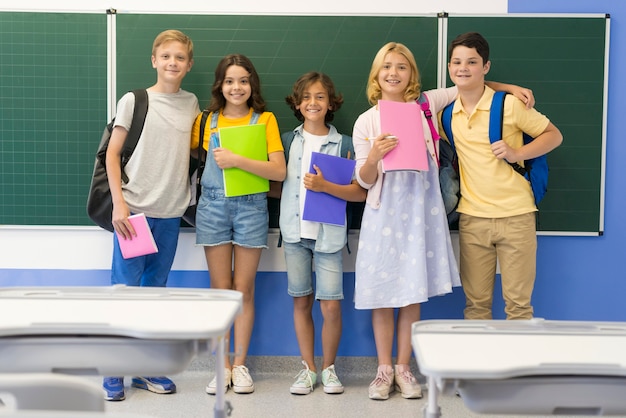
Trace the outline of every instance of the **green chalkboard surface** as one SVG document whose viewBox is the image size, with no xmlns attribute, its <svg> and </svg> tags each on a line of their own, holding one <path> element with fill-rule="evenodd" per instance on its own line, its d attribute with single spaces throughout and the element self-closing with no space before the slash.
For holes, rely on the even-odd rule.
<svg viewBox="0 0 626 418">
<path fill-rule="evenodd" d="M 461 33 L 472 31 L 480 32 L 490 43 L 491 69 L 487 77 L 494 80 L 505 81 L 531 88 L 536 96 L 536 109 L 548 116 L 561 131 L 564 139 L 561 146 L 548 155 L 550 174 L 548 192 L 539 206 L 538 230 L 560 232 L 592 232 L 603 233 L 602 228 L 603 124 L 605 73 L 606 30 L 609 19 L 601 17 L 450 17 L 448 23 L 448 43 Z"/>
<path fill-rule="evenodd" d="M 349 134 L 358 115 L 369 107 L 365 95 L 367 77 L 375 52 L 388 41 L 404 42 L 415 54 L 425 89 L 436 87 L 438 64 L 448 60 L 438 54 L 439 23 L 447 23 L 446 44 L 459 33 L 478 30 L 490 40 L 492 68 L 488 78 L 530 87 L 535 93 L 539 110 L 549 116 L 564 134 L 564 144 L 548 156 L 552 174 L 548 193 L 540 208 L 539 230 L 547 232 L 597 234 L 603 230 L 603 126 L 604 122 L 606 29 L 609 19 L 597 17 L 551 16 L 526 17 L 498 16 L 483 17 L 387 16 L 264 16 L 151 14 L 119 14 L 111 16 L 116 24 L 116 97 L 129 90 L 153 85 L 156 77 L 150 59 L 153 38 L 164 29 L 177 28 L 191 35 L 195 46 L 195 64 L 182 87 L 197 94 L 202 108 L 208 103 L 215 65 L 226 54 L 236 52 L 249 56 L 258 68 L 268 109 L 276 114 L 282 132 L 299 124 L 284 101 L 297 77 L 310 70 L 327 72 L 346 99 L 333 122 L 341 132 Z M 0 224 L 35 225 L 93 225 L 86 215 L 85 206 L 95 153 L 107 115 L 107 14 L 80 13 L 0 12 L 0 109 Z"/>
<path fill-rule="evenodd" d="M 2 114 L 0 122 L 0 224 L 39 225 L 91 225 L 85 211 L 85 205 L 98 139 L 106 122 L 107 54 L 105 14 L 52 13 L 29 13 L 0 12 L 0 107 Z"/>
<path fill-rule="evenodd" d="M 330 75 L 339 91 L 344 95 L 344 105 L 336 114 L 333 122 L 339 131 L 350 135 L 357 116 L 369 107 L 365 93 L 367 79 L 375 53 L 388 41 L 404 42 L 413 52 L 422 72 L 422 80 L 426 88 L 434 88 L 436 84 L 437 58 L 437 17 L 275 16 L 139 15 L 121 14 L 117 16 L 117 92 L 118 96 L 131 89 L 148 85 L 154 82 L 155 72 L 150 63 L 152 41 L 159 32 L 167 28 L 180 29 L 194 40 L 194 66 L 183 82 L 184 88 L 197 94 L 202 108 L 208 104 L 215 68 L 220 59 L 230 53 L 242 53 L 251 59 L 260 75 L 263 96 L 268 104 L 268 110 L 276 114 L 281 131 L 291 129 L 299 124 L 284 99 L 291 92 L 293 84 L 300 75 L 312 70 L 324 72 Z"/>
</svg>

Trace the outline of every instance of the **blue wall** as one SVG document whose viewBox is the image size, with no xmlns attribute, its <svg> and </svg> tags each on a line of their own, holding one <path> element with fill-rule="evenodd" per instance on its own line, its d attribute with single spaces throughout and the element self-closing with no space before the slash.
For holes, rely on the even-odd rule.
<svg viewBox="0 0 626 418">
<path fill-rule="evenodd" d="M 609 83 L 605 225 L 604 235 L 599 237 L 561 237 L 539 236 L 537 279 L 534 295 L 535 316 L 548 319 L 573 320 L 626 321 L 626 309 L 623 302 L 626 291 L 626 276 L 622 262 L 626 259 L 623 242 L 626 230 L 622 212 L 626 204 L 626 195 L 623 191 L 622 161 L 626 156 L 626 141 L 621 140 L 622 132 L 618 126 L 619 119 L 626 106 L 626 99 L 616 92 L 626 92 L 622 68 L 626 58 L 626 46 L 621 19 L 626 17 L 626 6 L 613 0 L 597 0 L 593 2 L 578 0 L 509 0 L 510 13 L 611 13 L 610 79 Z M 291 298 L 286 293 L 286 273 L 261 272 L 258 276 L 256 297 L 257 319 L 249 355 L 299 355 L 293 327 Z M 345 294 L 343 305 L 344 331 L 339 352 L 340 356 L 375 356 L 369 311 L 356 311 L 353 306 L 354 273 L 346 273 L 344 282 Z M 16 270 L 0 269 L 0 286 L 71 285 L 109 285 L 109 271 L 39 270 Z M 462 318 L 464 298 L 461 288 L 456 288 L 453 294 L 433 299 L 422 306 L 423 318 Z M 171 275 L 169 285 L 185 287 L 209 287 L 208 272 L 174 271 Z M 503 318 L 503 302 L 497 296 L 493 314 L 498 318 Z M 321 354 L 318 326 L 317 353 Z M 321 318 L 316 305 L 315 316 L 319 324 Z M 541 92 L 536 90 L 537 100 L 541 103 Z M 497 57 L 492 58 L 497 66 Z"/>
<path fill-rule="evenodd" d="M 597 320 L 626 321 L 626 307 L 623 302 L 626 291 L 626 276 L 623 263 L 625 259 L 624 242 L 626 224 L 623 220 L 623 210 L 626 205 L 626 195 L 623 191 L 624 185 L 623 160 L 626 155 L 626 145 L 619 122 L 626 104 L 623 93 L 626 89 L 623 67 L 626 61 L 626 49 L 623 19 L 626 19 L 626 4 L 609 0 L 584 1 L 580 0 L 509 0 L 509 13 L 609 13 L 611 17 L 611 42 L 610 50 L 606 166 L 605 231 L 602 237 L 539 237 L 538 266 L 537 282 L 534 295 L 536 316 L 553 319 Z M 580 54 L 584 57 L 585 51 L 581 49 Z M 537 98 L 541 102 L 540 91 Z"/>
</svg>

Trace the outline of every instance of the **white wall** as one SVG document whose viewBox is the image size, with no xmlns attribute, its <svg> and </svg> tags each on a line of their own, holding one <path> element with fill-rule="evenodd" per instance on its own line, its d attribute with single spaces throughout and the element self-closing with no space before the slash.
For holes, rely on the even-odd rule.
<svg viewBox="0 0 626 418">
<path fill-rule="evenodd" d="M 385 2 L 376 2 L 321 0 L 314 2 L 286 2 L 282 0 L 268 0 L 261 2 L 254 0 L 241 0 L 237 2 L 209 2 L 203 4 L 197 0 L 178 0 L 173 11 L 172 1 L 156 0 L 121 0 L 117 2 L 106 0 L 60 0 L 53 2 L 42 0 L 23 0 L 9 4 L 7 0 L 3 0 L 0 10 L 26 11 L 93 12 L 114 8 L 120 13 L 126 12 L 159 13 L 251 14 L 378 15 L 421 15 L 442 12 L 465 14 L 502 14 L 507 12 L 507 0 L 482 0 L 478 2 L 470 2 L 466 0 L 431 0 L 427 1 L 401 0 L 394 3 L 392 9 Z M 0 269 L 63 269 L 74 270 L 109 269 L 112 249 L 111 234 L 96 227 L 36 227 L 0 226 Z M 201 248 L 194 245 L 195 234 L 188 231 L 181 233 L 177 255 L 173 266 L 173 270 L 205 270 L 206 266 Z M 284 258 L 280 249 L 276 248 L 278 233 L 273 231 L 269 238 L 269 250 L 264 251 L 258 271 L 285 271 Z M 345 271 L 352 272 L 357 246 L 357 236 L 353 234 L 350 238 L 351 254 L 344 253 Z"/>
<path fill-rule="evenodd" d="M 507 13 L 507 0 L 482 0 L 478 1 L 456 0 L 399 0 L 390 5 L 384 2 L 372 1 L 367 2 L 351 0 L 319 0 L 312 2 L 287 2 L 283 0 L 272 0 L 260 1 L 256 0 L 220 1 L 203 2 L 196 0 L 179 0 L 175 2 L 160 0 L 120 0 L 116 2 L 107 0 L 58 0 L 54 2 L 43 0 L 23 0 L 11 4 L 2 4 L 0 9 L 8 10 L 96 11 L 114 8 L 121 12 L 145 12 L 192 13 L 241 14 L 283 14 L 348 15 L 352 14 L 365 15 L 406 15 L 444 12 L 486 14 Z M 9 3 L 9 0 L 3 0 L 3 3 Z"/>
</svg>

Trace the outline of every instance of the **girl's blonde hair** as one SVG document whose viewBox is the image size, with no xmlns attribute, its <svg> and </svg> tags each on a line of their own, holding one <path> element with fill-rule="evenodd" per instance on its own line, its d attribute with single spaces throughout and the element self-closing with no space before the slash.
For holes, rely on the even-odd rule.
<svg viewBox="0 0 626 418">
<path fill-rule="evenodd" d="M 415 59 L 411 51 L 403 44 L 395 42 L 389 42 L 382 47 L 377 53 L 373 61 L 368 79 L 367 94 L 368 101 L 371 105 L 375 105 L 382 97 L 382 92 L 381 87 L 378 81 L 378 75 L 384 64 L 386 56 L 390 53 L 397 53 L 405 57 L 409 63 L 411 70 L 410 80 L 404 93 L 404 98 L 407 102 L 419 98 L 421 88 L 419 72 Z"/>
<path fill-rule="evenodd" d="M 152 55 L 156 55 L 157 48 L 164 44 L 169 42 L 176 41 L 181 43 L 187 47 L 187 51 L 189 60 L 193 60 L 193 43 L 190 37 L 189 37 L 182 32 L 178 30 L 169 29 L 171 30 L 166 30 L 158 34 L 153 42 Z"/>
</svg>

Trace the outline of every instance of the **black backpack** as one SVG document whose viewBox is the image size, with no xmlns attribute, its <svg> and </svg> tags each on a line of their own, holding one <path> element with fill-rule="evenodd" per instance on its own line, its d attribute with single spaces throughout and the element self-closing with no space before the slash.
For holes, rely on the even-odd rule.
<svg viewBox="0 0 626 418">
<path fill-rule="evenodd" d="M 106 170 L 106 154 L 115 119 L 114 117 L 106 126 L 103 132 L 96 156 L 94 167 L 87 203 L 87 214 L 97 225 L 111 232 L 115 231 L 112 224 L 112 213 L 113 205 Z M 128 179 L 125 173 L 124 169 L 136 147 L 144 125 L 148 107 L 148 96 L 145 88 L 131 91 L 135 96 L 135 101 L 133 117 L 129 131 L 122 150 L 121 156 L 122 180 L 127 183 Z"/>
</svg>

